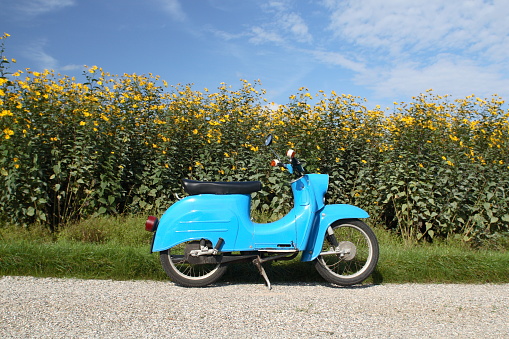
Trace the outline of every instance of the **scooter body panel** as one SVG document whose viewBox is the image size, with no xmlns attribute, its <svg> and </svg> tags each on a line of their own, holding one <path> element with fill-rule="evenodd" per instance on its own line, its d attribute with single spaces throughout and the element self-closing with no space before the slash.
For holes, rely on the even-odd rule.
<svg viewBox="0 0 509 339">
<path fill-rule="evenodd" d="M 221 250 L 226 251 L 249 250 L 249 246 L 252 246 L 253 227 L 249 214 L 249 209 L 251 197 L 243 194 L 221 195 L 204 194 L 186 197 L 172 205 L 163 215 L 160 220 L 153 243 L 152 252 L 156 252 L 165 250 L 183 242 L 194 240 L 207 239 L 215 245 L 220 238 L 225 239 Z"/>
</svg>

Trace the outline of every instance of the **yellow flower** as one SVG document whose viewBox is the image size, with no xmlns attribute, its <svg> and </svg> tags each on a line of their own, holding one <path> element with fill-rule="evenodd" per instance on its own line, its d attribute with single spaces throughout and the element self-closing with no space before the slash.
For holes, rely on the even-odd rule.
<svg viewBox="0 0 509 339">
<path fill-rule="evenodd" d="M 85 121 L 81 121 L 79 124 L 81 125 L 79 126 L 83 126 L 87 124 L 86 123 Z"/>
<path fill-rule="evenodd" d="M 198 134 L 198 130 L 196 129 L 195 128 L 192 132 L 194 133 L 192 134 L 196 134 L 194 135 Z"/>
<path fill-rule="evenodd" d="M 9 128 L 5 128 L 3 131 L 5 139 L 10 139 L 10 138 L 14 133 L 14 131 Z"/>
</svg>

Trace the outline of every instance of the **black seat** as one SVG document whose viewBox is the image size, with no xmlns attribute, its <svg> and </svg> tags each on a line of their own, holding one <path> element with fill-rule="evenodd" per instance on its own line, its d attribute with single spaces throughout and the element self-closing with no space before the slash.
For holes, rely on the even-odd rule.
<svg viewBox="0 0 509 339">
<path fill-rule="evenodd" d="M 198 181 L 186 179 L 182 179 L 182 183 L 185 191 L 190 195 L 207 194 L 218 194 L 222 195 L 227 194 L 249 194 L 255 192 L 260 191 L 262 187 L 261 182 L 257 181 L 235 182 L 214 182 Z"/>
</svg>

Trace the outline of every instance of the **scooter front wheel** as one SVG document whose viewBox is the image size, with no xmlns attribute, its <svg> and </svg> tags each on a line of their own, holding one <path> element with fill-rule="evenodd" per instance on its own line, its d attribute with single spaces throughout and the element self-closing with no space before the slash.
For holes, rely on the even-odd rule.
<svg viewBox="0 0 509 339">
<path fill-rule="evenodd" d="M 329 282 L 340 285 L 347 286 L 360 283 L 366 279 L 374 270 L 377 264 L 379 256 L 379 249 L 378 242 L 374 233 L 364 222 L 356 219 L 351 219 L 347 220 L 340 220 L 330 226 L 333 232 L 327 232 L 323 244 L 321 253 L 315 261 L 315 267 L 320 275 Z"/>
<path fill-rule="evenodd" d="M 226 271 L 227 267 L 218 262 L 211 256 L 194 257 L 190 256 L 190 251 L 200 249 L 200 241 L 193 241 L 178 245 L 165 251 L 160 251 L 160 260 L 164 270 L 173 282 L 182 286 L 189 287 L 203 287 L 213 283 L 220 279 Z"/>
</svg>

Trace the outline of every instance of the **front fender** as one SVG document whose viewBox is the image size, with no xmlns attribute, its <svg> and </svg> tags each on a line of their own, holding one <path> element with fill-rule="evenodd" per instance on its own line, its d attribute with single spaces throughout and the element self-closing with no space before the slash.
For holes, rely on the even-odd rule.
<svg viewBox="0 0 509 339">
<path fill-rule="evenodd" d="M 334 204 L 332 205 L 327 205 L 319 212 L 319 216 L 315 222 L 318 224 L 313 227 L 314 232 L 312 232 L 308 241 L 307 246 L 302 255 L 301 261 L 312 261 L 320 254 L 327 229 L 331 224 L 338 220 L 345 219 L 357 219 L 368 218 L 369 214 L 361 208 L 352 205 L 344 204 Z"/>
</svg>

